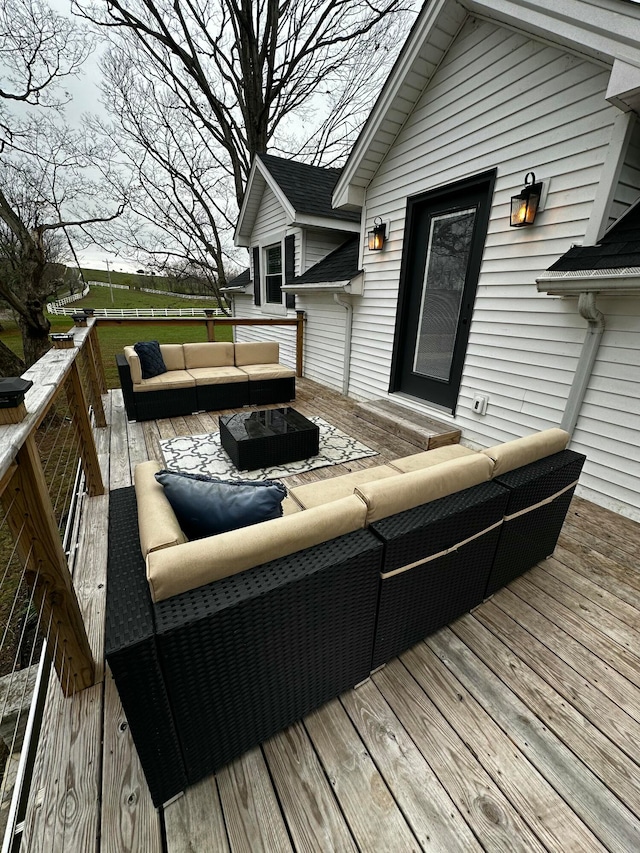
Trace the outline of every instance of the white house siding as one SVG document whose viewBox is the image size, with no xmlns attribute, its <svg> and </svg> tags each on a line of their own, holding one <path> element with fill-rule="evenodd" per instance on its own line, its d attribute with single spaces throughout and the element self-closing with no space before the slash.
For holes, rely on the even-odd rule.
<svg viewBox="0 0 640 853">
<path fill-rule="evenodd" d="M 640 197 L 640 120 L 636 119 L 628 149 L 615 193 L 610 214 L 610 224 L 620 217 L 628 207 Z"/>
<path fill-rule="evenodd" d="M 304 263 L 301 272 L 305 272 L 345 242 L 351 235 L 347 233 L 335 233 L 306 230 L 304 237 Z"/>
<path fill-rule="evenodd" d="M 617 111 L 605 101 L 609 69 L 490 22 L 468 19 L 369 186 L 366 195 L 366 227 L 378 215 L 391 224 L 386 251 L 372 256 L 364 249 L 365 294 L 354 310 L 350 394 L 360 398 L 376 398 L 388 393 L 407 198 L 493 168 L 498 170 L 466 361 L 455 421 L 463 429 L 463 440 L 482 447 L 560 423 L 587 325 L 576 312 L 576 300 L 554 299 L 536 292 L 535 279 L 572 245 L 583 240 Z M 584 482 L 609 482 L 615 457 L 616 443 L 586 411 L 602 402 L 608 368 L 622 385 L 632 369 L 628 363 L 605 360 L 619 353 L 621 332 L 608 325 L 604 345 L 572 446 L 590 453 Z M 511 229 L 508 222 L 510 197 L 521 187 L 526 172 L 532 171 L 549 186 L 546 206 L 533 229 Z M 639 484 L 632 499 L 617 480 L 599 500 L 631 514 L 640 506 Z M 487 415 L 478 417 L 470 410 L 474 392 L 489 396 Z M 640 412 L 630 417 L 630 444 L 640 444 Z M 636 155 L 631 150 L 623 174 L 633 184 Z M 627 314 L 628 337 L 640 329 L 640 322 Z M 598 443 L 603 449 L 597 457 L 589 452 Z"/>
<path fill-rule="evenodd" d="M 320 381 L 330 387 L 341 390 L 344 364 L 345 310 L 334 302 L 332 296 L 310 294 L 296 297 L 296 309 L 307 312 L 303 358 L 304 373 L 306 377 Z M 266 245 L 289 234 L 295 234 L 295 270 L 298 275 L 323 258 L 345 241 L 349 235 L 344 233 L 303 231 L 299 228 L 287 227 L 285 213 L 273 191 L 267 186 L 263 195 L 253 228 L 251 241 L 252 245 Z M 254 327 L 236 327 L 235 341 L 277 340 L 280 345 L 280 362 L 296 368 L 296 327 L 260 326 Z M 252 294 L 235 296 L 235 315 L 244 318 L 262 318 L 273 316 L 265 305 L 255 307 Z M 290 318 L 296 318 L 296 311 L 290 309 L 285 315 Z M 253 279 L 253 255 L 250 250 L 251 275 Z"/>
</svg>

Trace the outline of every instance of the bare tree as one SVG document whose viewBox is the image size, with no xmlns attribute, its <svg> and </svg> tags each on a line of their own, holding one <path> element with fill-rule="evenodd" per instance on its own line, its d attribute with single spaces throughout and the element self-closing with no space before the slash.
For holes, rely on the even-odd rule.
<svg viewBox="0 0 640 853">
<path fill-rule="evenodd" d="M 345 153 L 363 121 L 378 84 L 400 40 L 398 31 L 406 25 L 407 0 L 383 0 L 375 6 L 368 0 L 154 0 L 75 0 L 74 5 L 89 19 L 110 30 L 131 59 L 134 55 L 132 35 L 147 67 L 166 83 L 189 119 L 190 126 L 209 138 L 208 146 L 232 180 L 237 206 L 241 205 L 252 156 L 272 148 L 291 154 L 302 154 L 311 161 L 334 161 Z"/>
<path fill-rule="evenodd" d="M 333 164 L 347 154 L 407 27 L 410 0 L 383 0 L 376 8 L 367 0 L 259 0 L 74 0 L 84 15 L 109 30 L 112 46 L 102 64 L 104 103 L 116 122 L 105 131 L 115 145 L 111 161 L 119 163 L 127 183 L 133 187 L 130 213 L 117 226 L 117 241 L 162 269 L 167 266 L 196 270 L 208 280 L 216 296 L 226 283 L 225 269 L 239 261 L 231 241 L 253 156 L 268 149 L 313 163 Z"/>
<path fill-rule="evenodd" d="M 45 314 L 45 304 L 53 289 L 53 281 L 60 277 L 60 269 L 52 269 L 52 249 L 66 244 L 70 248 L 70 232 L 74 230 L 92 240 L 87 229 L 96 224 L 110 221 L 122 213 L 122 203 L 118 206 L 105 198 L 103 189 L 89 178 L 87 171 L 90 162 L 86 154 L 79 153 L 84 146 L 79 133 L 58 125 L 51 118 L 37 118 L 20 125 L 19 145 L 14 137 L 12 145 L 6 147 L 0 165 L 0 249 L 3 273 L 0 277 L 0 297 L 6 301 L 17 316 L 23 339 L 24 359 L 27 366 L 39 358 L 50 346 L 48 338 L 50 323 Z"/>
<path fill-rule="evenodd" d="M 70 233 L 73 228 L 85 234 L 90 225 L 111 220 L 121 209 L 99 195 L 99 188 L 86 172 L 90 163 L 91 145 L 62 124 L 59 113 L 70 96 L 59 88 L 64 78 L 77 73 L 93 44 L 91 35 L 38 0 L 16 0 L 0 7 L 0 208 L 0 297 L 11 307 L 18 321 L 23 337 L 24 364 L 5 346 L 0 347 L 0 374 L 15 374 L 41 356 L 49 347 L 48 335 L 50 324 L 44 313 L 45 302 L 64 267 L 55 264 L 54 248 L 70 241 Z"/>
</svg>

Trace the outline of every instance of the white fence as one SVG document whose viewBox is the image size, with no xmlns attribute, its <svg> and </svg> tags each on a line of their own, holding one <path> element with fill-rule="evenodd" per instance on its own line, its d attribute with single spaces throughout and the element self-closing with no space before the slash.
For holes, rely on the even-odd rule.
<svg viewBox="0 0 640 853">
<path fill-rule="evenodd" d="M 205 310 L 212 313 L 212 317 L 225 316 L 225 312 L 219 308 L 141 308 L 137 309 L 94 309 L 94 316 L 108 318 L 145 318 L 206 317 Z M 53 303 L 46 307 L 51 314 L 69 316 L 81 312 L 82 309 L 57 308 Z"/>
<path fill-rule="evenodd" d="M 58 308 L 76 301 L 88 295 L 90 287 L 87 284 L 81 293 L 76 293 L 47 304 L 47 311 L 54 314 L 63 313 L 56 310 Z M 74 313 L 72 310 L 68 313 Z"/>
</svg>

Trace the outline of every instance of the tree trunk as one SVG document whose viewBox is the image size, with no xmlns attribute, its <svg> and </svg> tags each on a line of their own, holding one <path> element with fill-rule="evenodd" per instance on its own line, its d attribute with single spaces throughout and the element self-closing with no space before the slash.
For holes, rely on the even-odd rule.
<svg viewBox="0 0 640 853">
<path fill-rule="evenodd" d="M 0 377 L 17 377 L 21 375 L 25 369 L 25 364 L 14 352 L 0 340 Z"/>
<path fill-rule="evenodd" d="M 18 320 L 22 335 L 25 365 L 30 366 L 52 347 L 48 336 L 51 326 L 49 321 L 44 315 L 42 302 L 34 297 L 25 301 L 25 313 L 19 315 Z"/>
</svg>

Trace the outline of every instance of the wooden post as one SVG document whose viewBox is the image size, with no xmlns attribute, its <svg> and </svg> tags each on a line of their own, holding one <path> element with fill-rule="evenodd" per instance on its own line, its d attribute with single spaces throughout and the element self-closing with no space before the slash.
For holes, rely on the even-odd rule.
<svg viewBox="0 0 640 853">
<path fill-rule="evenodd" d="M 81 447 L 80 454 L 87 483 L 89 495 L 94 496 L 104 494 L 104 489 L 98 457 L 88 413 L 87 405 L 76 360 L 70 366 L 69 377 L 69 384 L 65 386 L 69 406 L 79 439 Z M 104 410 L 102 416 L 104 420 Z"/>
<path fill-rule="evenodd" d="M 89 388 L 90 401 L 94 411 L 96 426 L 100 428 L 106 427 L 106 419 L 103 406 L 99 381 L 96 368 L 93 351 L 91 345 L 90 335 L 89 334 L 81 351 L 82 358 L 84 359 L 87 372 L 87 380 Z M 77 362 L 74 362 L 72 369 L 75 368 L 77 373 Z"/>
<path fill-rule="evenodd" d="M 296 310 L 297 319 L 296 342 L 296 374 L 299 378 L 303 376 L 303 354 L 304 332 L 305 311 Z"/>
<path fill-rule="evenodd" d="M 206 322 L 207 334 L 207 339 L 210 343 L 215 341 L 215 318 L 212 310 L 205 309 Z"/>
<path fill-rule="evenodd" d="M 16 456 L 17 466 L 0 499 L 7 515 L 7 522 L 16 542 L 16 550 L 26 570 L 29 582 L 35 586 L 34 596 L 38 609 L 43 608 L 43 625 L 50 624 L 51 648 L 57 673 L 64 693 L 69 695 L 94 683 L 96 669 L 84 624 L 72 582 L 38 452 L 33 435 L 29 435 Z"/>
<path fill-rule="evenodd" d="M 89 341 L 91 348 L 92 360 L 95 367 L 95 371 L 101 396 L 107 393 L 106 378 L 100 345 L 97 322 L 96 324 L 94 320 L 89 336 Z"/>
</svg>

